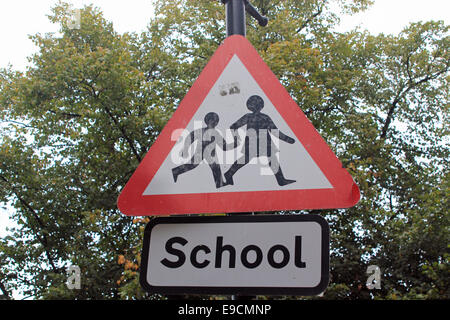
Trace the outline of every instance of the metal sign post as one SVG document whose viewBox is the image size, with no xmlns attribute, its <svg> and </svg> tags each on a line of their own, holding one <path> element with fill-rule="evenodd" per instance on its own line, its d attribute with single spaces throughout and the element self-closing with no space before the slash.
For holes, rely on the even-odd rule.
<svg viewBox="0 0 450 320">
<path fill-rule="evenodd" d="M 246 0 L 222 0 L 222 3 L 224 3 L 226 8 L 226 23 L 227 37 L 237 34 L 246 37 L 246 21 L 245 10 L 248 13 L 258 21 L 260 26 L 266 26 L 268 22 L 268 18 L 263 16 Z M 241 298 L 247 298 L 243 296 L 232 295 L 232 299 L 235 300 Z"/>
<path fill-rule="evenodd" d="M 250 4 L 248 0 L 222 0 L 226 7 L 226 14 L 227 36 L 236 35 L 236 34 L 246 36 L 246 21 L 245 12 L 249 13 L 253 17 L 257 20 L 260 26 L 266 26 L 268 22 L 268 19 L 260 14 L 255 7 Z"/>
</svg>

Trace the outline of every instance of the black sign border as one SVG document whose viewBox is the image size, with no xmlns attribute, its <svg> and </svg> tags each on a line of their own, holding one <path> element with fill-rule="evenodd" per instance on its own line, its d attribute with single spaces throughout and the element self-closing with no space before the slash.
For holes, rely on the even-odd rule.
<svg viewBox="0 0 450 320">
<path fill-rule="evenodd" d="M 221 294 L 228 295 L 232 294 L 241 295 L 295 295 L 308 296 L 317 295 L 325 291 L 329 282 L 329 226 L 326 220 L 322 216 L 318 215 L 301 214 L 297 215 L 243 215 L 237 216 L 193 216 L 161 217 L 153 218 L 147 225 L 144 232 L 144 239 L 141 257 L 140 276 L 140 283 L 144 290 L 152 294 L 166 294 L 170 295 L 183 294 Z M 237 222 L 241 223 L 270 222 L 316 222 L 322 227 L 322 241 L 321 256 L 322 260 L 321 269 L 321 280 L 316 287 L 223 287 L 214 286 L 210 287 L 201 286 L 197 287 L 193 286 L 152 286 L 147 281 L 148 260 L 152 228 L 159 224 L 175 224 L 198 223 L 235 223 Z"/>
</svg>

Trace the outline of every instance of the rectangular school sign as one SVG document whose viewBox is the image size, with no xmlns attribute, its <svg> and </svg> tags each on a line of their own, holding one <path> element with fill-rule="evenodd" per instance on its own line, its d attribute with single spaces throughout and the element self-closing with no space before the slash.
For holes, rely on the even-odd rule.
<svg viewBox="0 0 450 320">
<path fill-rule="evenodd" d="M 327 222 L 320 216 L 314 215 L 266 216 L 186 217 L 155 218 L 147 226 L 145 231 L 140 279 L 141 284 L 149 293 L 174 294 L 190 293 L 203 294 L 294 295 L 317 295 L 324 291 L 329 282 L 329 228 Z"/>
</svg>

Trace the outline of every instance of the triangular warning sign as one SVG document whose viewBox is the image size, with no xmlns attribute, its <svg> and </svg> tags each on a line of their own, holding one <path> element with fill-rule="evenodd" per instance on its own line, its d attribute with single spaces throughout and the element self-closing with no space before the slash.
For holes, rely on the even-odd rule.
<svg viewBox="0 0 450 320">
<path fill-rule="evenodd" d="M 246 212 L 309 209 L 346 208 L 356 204 L 360 197 L 359 189 L 340 162 L 247 39 L 237 34 L 227 38 L 215 53 L 156 140 L 119 196 L 118 205 L 120 211 L 128 215 L 157 215 L 232 212 Z"/>
</svg>

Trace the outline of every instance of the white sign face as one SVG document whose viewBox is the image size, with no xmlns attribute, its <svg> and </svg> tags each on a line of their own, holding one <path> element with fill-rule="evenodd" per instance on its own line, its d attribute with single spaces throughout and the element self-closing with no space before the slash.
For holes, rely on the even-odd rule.
<svg viewBox="0 0 450 320">
<path fill-rule="evenodd" d="M 172 136 L 177 142 L 142 195 L 158 195 L 233 192 L 284 190 L 329 189 L 333 187 L 255 80 L 238 57 L 234 55 L 186 127 L 173 132 Z M 209 127 L 216 141 L 208 144 L 216 155 L 210 159 L 205 159 L 205 154 L 211 154 L 211 150 L 201 150 L 201 138 L 206 139 L 204 134 L 199 133 L 197 139 L 189 134 L 206 130 L 208 114 L 215 117 L 214 125 Z M 233 146 L 233 135 L 236 131 L 240 138 L 237 146 Z M 257 100 L 254 104 L 262 108 L 256 112 L 251 106 L 252 97 Z M 190 146 L 189 152 L 182 157 L 184 146 Z M 218 140 L 223 139 L 229 145 L 225 148 Z M 244 152 L 249 152 L 250 156 L 245 161 Z M 212 162 L 218 163 L 215 167 L 208 165 Z M 223 174 L 225 183 L 220 182 Z M 270 136 L 264 135 L 270 131 Z M 246 138 L 249 144 L 245 145 Z"/>
<path fill-rule="evenodd" d="M 329 232 L 328 225 L 322 217 L 314 215 L 278 216 L 256 216 L 165 218 L 153 219 L 146 228 L 142 255 L 141 284 L 148 292 L 173 294 L 180 293 L 264 294 L 313 295 L 323 292 L 328 284 L 329 262 Z"/>
</svg>

